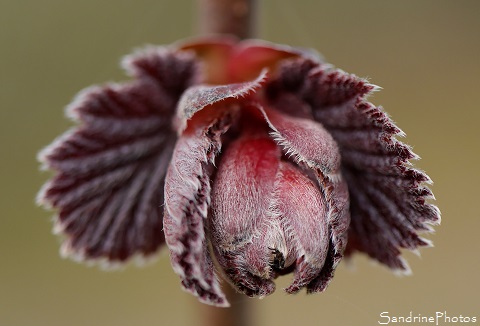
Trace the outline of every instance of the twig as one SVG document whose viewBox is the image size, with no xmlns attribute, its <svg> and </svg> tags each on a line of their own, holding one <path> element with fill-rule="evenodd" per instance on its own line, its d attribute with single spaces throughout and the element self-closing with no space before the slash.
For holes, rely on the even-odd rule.
<svg viewBox="0 0 480 326">
<path fill-rule="evenodd" d="M 255 37 L 256 23 L 255 25 L 257 11 L 256 4 L 256 0 L 198 0 L 199 33 L 204 34 L 230 34 L 242 39 Z M 204 325 L 213 326 L 243 326 L 252 325 L 251 321 L 252 317 L 252 307 L 245 301 L 249 298 L 236 292 L 226 283 L 224 289 L 231 304 L 231 308 L 217 308 L 204 305 L 202 308 L 203 319 Z"/>
<path fill-rule="evenodd" d="M 252 300 L 246 296 L 235 292 L 235 290 L 228 285 L 225 285 L 224 290 L 231 305 L 229 308 L 220 308 L 204 305 L 202 305 L 201 309 L 203 325 L 206 326 L 249 326 L 253 325 L 253 314 L 252 310 L 253 306 L 246 302 Z"/>
<path fill-rule="evenodd" d="M 242 39 L 254 37 L 255 31 L 256 12 L 257 10 L 255 0 L 198 0 L 199 26 L 201 34 L 232 34 Z"/>
</svg>

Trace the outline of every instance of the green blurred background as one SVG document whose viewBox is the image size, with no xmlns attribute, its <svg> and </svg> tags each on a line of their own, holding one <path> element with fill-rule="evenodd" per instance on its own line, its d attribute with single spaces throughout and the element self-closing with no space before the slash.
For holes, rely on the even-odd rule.
<svg viewBox="0 0 480 326">
<path fill-rule="evenodd" d="M 259 36 L 272 41 L 318 49 L 329 61 L 342 69 L 370 79 L 372 83 L 383 86 L 383 90 L 371 98 L 374 103 L 383 105 L 408 136 L 407 141 L 423 159 L 416 164 L 428 172 L 435 183 L 432 187 L 443 216 L 443 223 L 431 238 L 436 248 L 421 250 L 421 259 L 410 253 L 405 254 L 414 272 L 413 276 L 399 278 L 362 256 L 357 256 L 351 261 L 352 269 L 342 264 L 326 294 L 288 296 L 280 291 L 263 300 L 243 299 L 253 303 L 255 319 L 259 325 L 376 325 L 381 312 L 389 311 L 391 315 L 427 315 L 446 310 L 448 314 L 479 317 L 480 261 L 478 196 L 480 147 L 479 143 L 480 1 L 322 1 L 266 0 L 261 2 Z M 38 151 L 71 125 L 63 116 L 63 108 L 80 89 L 92 84 L 125 78 L 118 66 L 119 59 L 134 48 L 148 43 L 165 44 L 193 35 L 195 28 L 195 5 L 192 1 L 164 0 L 71 1 L 61 0 L 0 0 L 0 260 L 0 325 L 54 326 L 59 325 L 198 325 L 201 305 L 181 290 L 164 250 L 155 264 L 144 268 L 129 267 L 119 272 L 106 272 L 59 258 L 59 239 L 51 234 L 51 213 L 35 206 L 34 198 L 38 189 L 50 174 L 40 172 L 35 157 Z M 282 279 L 280 287 L 287 284 L 288 279 Z"/>
</svg>

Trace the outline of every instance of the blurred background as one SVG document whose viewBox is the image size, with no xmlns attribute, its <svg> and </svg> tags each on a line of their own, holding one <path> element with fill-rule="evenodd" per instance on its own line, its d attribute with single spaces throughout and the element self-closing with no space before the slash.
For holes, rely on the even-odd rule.
<svg viewBox="0 0 480 326">
<path fill-rule="evenodd" d="M 281 290 L 262 300 L 243 299 L 253 303 L 254 320 L 260 325 L 378 325 L 380 312 L 389 311 L 391 316 L 414 315 L 431 315 L 438 311 L 455 316 L 480 316 L 480 255 L 478 198 L 480 146 L 479 128 L 480 108 L 478 103 L 480 67 L 480 1 L 470 1 L 327 1 L 263 0 L 260 6 L 259 37 L 272 41 L 317 49 L 334 65 L 383 87 L 371 100 L 384 108 L 407 134 L 407 141 L 422 158 L 416 166 L 427 171 L 435 183 L 432 187 L 444 220 L 435 234 L 427 236 L 434 241 L 435 248 L 421 250 L 421 258 L 409 253 L 405 254 L 414 272 L 412 276 L 399 278 L 361 255 L 355 256 L 350 265 L 342 263 L 329 289 L 324 294 L 287 296 Z M 126 79 L 117 64 L 123 55 L 144 44 L 167 44 L 195 33 L 195 5 L 194 1 L 162 0 L 73 1 L 57 0 L 0 0 L 0 325 L 16 326 L 99 325 L 198 325 L 201 305 L 180 289 L 178 279 L 171 269 L 166 251 L 162 251 L 156 263 L 144 268 L 129 267 L 120 272 L 108 272 L 61 259 L 58 253 L 59 239 L 51 234 L 51 213 L 36 207 L 34 201 L 37 191 L 51 174 L 39 171 L 35 153 L 72 125 L 63 117 L 63 108 L 79 90 L 92 84 Z M 289 278 L 280 280 L 279 288 L 287 284 Z"/>
</svg>

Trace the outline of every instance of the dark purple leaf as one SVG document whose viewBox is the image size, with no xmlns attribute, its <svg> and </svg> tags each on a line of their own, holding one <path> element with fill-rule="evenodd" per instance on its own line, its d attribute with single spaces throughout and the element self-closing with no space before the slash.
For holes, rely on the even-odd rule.
<svg viewBox="0 0 480 326">
<path fill-rule="evenodd" d="M 66 236 L 62 248 L 63 254 L 81 259 L 122 262 L 134 255 L 148 256 L 154 253 L 164 241 L 162 226 L 164 179 L 176 136 L 171 123 L 178 97 L 194 78 L 195 68 L 191 58 L 184 55 L 177 56 L 171 51 L 164 48 L 152 48 L 127 59 L 127 68 L 137 79 L 128 83 L 91 87 L 80 93 L 67 110 L 68 115 L 79 122 L 79 126 L 74 128 L 40 153 L 40 160 L 46 168 L 56 171 L 56 175 L 44 186 L 38 197 L 39 202 L 58 209 L 55 229 Z M 181 81 L 171 81 L 174 76 L 182 77 Z"/>
<path fill-rule="evenodd" d="M 186 126 L 187 122 L 195 113 L 200 111 L 206 107 L 211 106 L 217 103 L 221 104 L 220 107 L 224 107 L 233 101 L 239 102 L 239 100 L 255 93 L 265 80 L 267 76 L 267 71 L 265 70 L 255 79 L 248 82 L 224 85 L 217 86 L 205 85 L 200 85 L 189 88 L 185 93 L 180 100 L 178 111 L 177 109 L 178 128 L 181 132 Z"/>
<path fill-rule="evenodd" d="M 233 119 L 234 110 L 212 108 L 207 114 L 197 116 L 189 123 L 187 128 L 177 142 L 167 175 L 165 187 L 165 205 L 164 228 L 166 240 L 170 251 L 171 262 L 175 271 L 181 278 L 184 289 L 195 295 L 203 302 L 218 306 L 229 306 L 227 302 L 214 272 L 214 266 L 209 252 L 207 240 L 205 236 L 206 221 L 210 199 L 211 186 L 210 182 L 216 158 L 221 148 L 221 135 L 227 131 Z"/>
<path fill-rule="evenodd" d="M 307 109 L 303 108 L 299 115 L 306 117 L 313 117 L 325 127 L 339 146 L 342 157 L 342 172 L 348 184 L 351 203 L 351 222 L 348 251 L 360 250 L 392 268 L 406 271 L 408 267 L 401 258 L 399 247 L 414 249 L 429 244 L 418 236 L 418 231 L 430 230 L 429 224 L 439 223 L 439 212 L 435 206 L 426 202 L 432 193 L 421 183 L 429 180 L 425 174 L 411 167 L 409 160 L 418 158 L 408 146 L 395 138 L 404 135 L 379 106 L 375 107 L 365 99 L 376 87 L 357 77 L 332 68 L 326 65 L 319 65 L 309 60 L 299 60 L 285 62 L 276 79 L 267 85 L 269 98 L 272 103 L 278 103 L 284 94 L 291 94 L 307 105 Z"/>
</svg>

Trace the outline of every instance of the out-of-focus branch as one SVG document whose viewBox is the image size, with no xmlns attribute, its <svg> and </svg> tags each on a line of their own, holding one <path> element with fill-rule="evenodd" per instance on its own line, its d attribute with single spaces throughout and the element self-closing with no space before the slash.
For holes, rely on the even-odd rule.
<svg viewBox="0 0 480 326">
<path fill-rule="evenodd" d="M 200 34 L 230 34 L 242 39 L 255 37 L 256 27 L 256 14 L 257 16 L 256 0 L 197 0 L 198 7 L 199 31 Z M 227 284 L 225 284 L 224 290 L 231 305 L 229 308 L 219 308 L 203 305 L 202 310 L 202 320 L 204 325 L 213 326 L 248 326 L 252 325 L 252 306 L 247 303 L 248 297 L 239 294 Z"/>
<path fill-rule="evenodd" d="M 198 4 L 199 24 L 200 33 L 205 34 L 233 34 L 241 39 L 250 38 L 255 36 L 256 22 L 256 15 L 257 9 L 255 0 L 197 0 Z"/>
<path fill-rule="evenodd" d="M 225 285 L 224 290 L 231 305 L 229 308 L 220 308 L 203 305 L 201 309 L 203 326 L 250 326 L 254 324 L 253 307 L 248 301 L 253 300 L 244 295 L 236 292 L 229 285 Z"/>
</svg>

